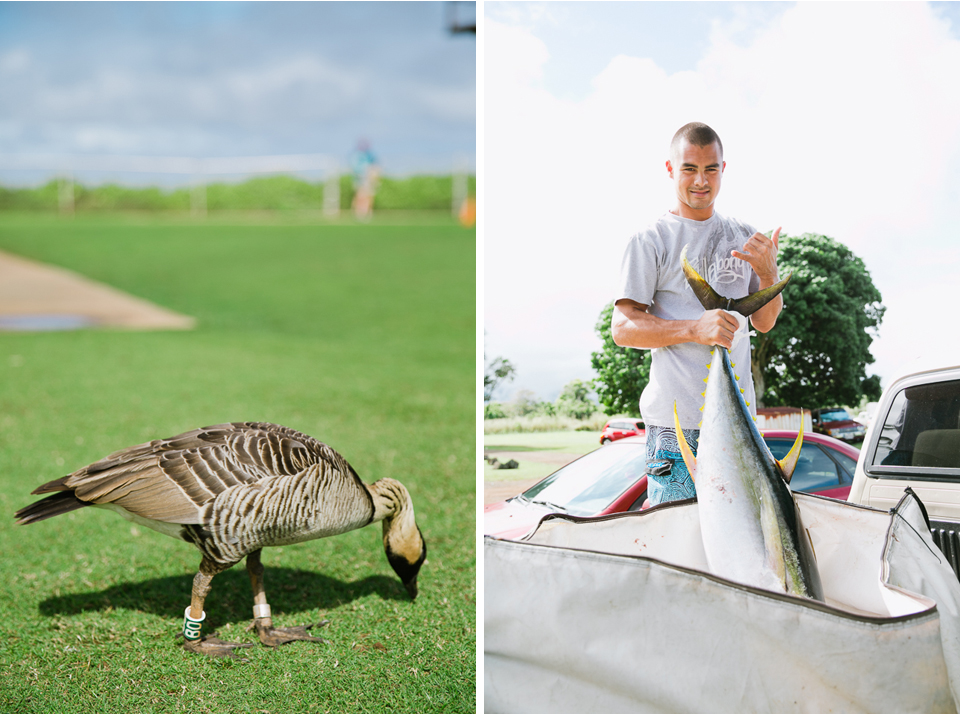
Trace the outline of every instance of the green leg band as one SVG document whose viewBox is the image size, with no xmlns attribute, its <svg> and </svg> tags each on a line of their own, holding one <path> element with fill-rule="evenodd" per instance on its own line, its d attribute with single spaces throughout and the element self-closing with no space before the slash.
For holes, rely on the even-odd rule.
<svg viewBox="0 0 960 714">
<path fill-rule="evenodd" d="M 184 615 L 183 630 L 183 634 L 186 640 L 194 641 L 200 639 L 200 633 L 201 627 L 206 615 L 203 611 L 199 619 L 191 618 L 191 606 L 187 606 Z"/>
</svg>

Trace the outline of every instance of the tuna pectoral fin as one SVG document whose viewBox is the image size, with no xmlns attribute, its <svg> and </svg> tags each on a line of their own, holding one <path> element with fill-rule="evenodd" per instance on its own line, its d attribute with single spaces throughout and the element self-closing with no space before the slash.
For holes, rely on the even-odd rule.
<svg viewBox="0 0 960 714">
<path fill-rule="evenodd" d="M 802 418 L 797 438 L 792 448 L 782 460 L 777 460 L 782 472 L 785 481 L 789 484 L 790 480 L 798 462 L 802 445 L 803 437 L 803 422 Z"/>
<path fill-rule="evenodd" d="M 792 273 L 777 283 L 767 288 L 762 289 L 752 294 L 734 301 L 729 309 L 740 313 L 745 316 L 749 316 L 761 308 L 778 295 L 786 286 L 792 277 Z"/>
<path fill-rule="evenodd" d="M 696 459 L 684 436 L 679 420 L 677 411 L 676 402 L 674 404 L 674 411 L 675 427 L 681 455 L 691 477 L 691 480 L 695 482 L 696 463 Z"/>
<path fill-rule="evenodd" d="M 744 297 L 737 299 L 726 298 L 718 294 L 696 271 L 687 260 L 686 251 L 688 246 L 684 246 L 681 256 L 681 266 L 687 280 L 698 299 L 706 310 L 720 309 L 737 312 L 745 316 L 751 315 L 777 296 L 785 287 L 791 278 L 792 274 L 775 284 Z"/>
</svg>

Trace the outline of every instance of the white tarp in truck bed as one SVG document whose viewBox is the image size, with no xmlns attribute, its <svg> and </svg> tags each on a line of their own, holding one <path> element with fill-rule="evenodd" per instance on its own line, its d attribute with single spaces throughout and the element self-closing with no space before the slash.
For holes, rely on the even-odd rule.
<svg viewBox="0 0 960 714">
<path fill-rule="evenodd" d="M 892 514 L 797 493 L 803 521 L 814 544 L 827 604 L 750 588 L 708 574 L 701 540 L 696 501 L 686 501 L 646 511 L 594 519 L 548 518 L 524 541 L 484 539 L 484 691 L 485 711 L 494 714 L 654 712 L 890 712 L 894 714 L 956 712 L 960 685 L 960 584 L 932 541 L 920 503 L 909 492 Z"/>
</svg>

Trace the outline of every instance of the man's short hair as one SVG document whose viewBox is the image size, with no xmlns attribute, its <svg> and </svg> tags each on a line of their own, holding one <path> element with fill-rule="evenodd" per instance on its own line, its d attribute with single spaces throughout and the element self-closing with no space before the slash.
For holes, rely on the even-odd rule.
<svg viewBox="0 0 960 714">
<path fill-rule="evenodd" d="M 681 143 L 684 139 L 691 145 L 703 147 L 709 146 L 715 142 L 719 145 L 721 161 L 723 156 L 723 148 L 722 143 L 717 133 L 710 127 L 704 123 L 696 122 L 691 122 L 680 128 L 673 137 L 670 148 L 670 153 L 671 157 L 675 156 L 679 149 Z"/>
</svg>

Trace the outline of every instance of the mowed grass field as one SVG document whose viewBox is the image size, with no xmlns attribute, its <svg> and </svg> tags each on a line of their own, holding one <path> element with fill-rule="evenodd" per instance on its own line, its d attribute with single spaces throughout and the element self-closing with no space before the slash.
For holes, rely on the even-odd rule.
<svg viewBox="0 0 960 714">
<path fill-rule="evenodd" d="M 409 218 L 392 224 L 340 225 L 263 217 L 256 223 L 228 218 L 204 222 L 124 216 L 76 217 L 0 215 L 0 249 L 62 266 L 198 319 L 197 329 L 183 332 L 84 331 L 0 335 L 0 689 L 0 712 L 460 712 L 475 711 L 475 234 L 450 222 Z M 332 538 L 264 550 L 266 591 L 278 627 L 330 620 L 321 633 L 332 644 L 294 643 L 275 650 L 257 646 L 243 651 L 249 662 L 188 655 L 177 640 L 200 555 L 193 546 L 139 527 L 101 509 L 88 508 L 29 526 L 14 526 L 13 511 L 37 499 L 29 491 L 123 447 L 210 424 L 247 420 L 273 421 L 308 433 L 340 450 L 367 483 L 389 475 L 408 486 L 429 551 L 416 601 L 411 601 L 383 555 L 380 524 Z M 204 632 L 218 629 L 222 639 L 253 642 L 251 586 L 242 563 L 213 579 Z"/>
<path fill-rule="evenodd" d="M 485 434 L 484 439 L 484 452 L 507 461 L 507 456 L 499 456 L 506 453 L 519 464 L 517 469 L 495 469 L 488 463 L 484 463 L 484 481 L 501 481 L 535 479 L 544 478 L 558 469 L 563 460 L 572 460 L 600 447 L 599 440 L 600 432 L 555 431 L 553 432 L 531 432 L 496 434 Z M 551 455 L 563 456 L 562 460 L 546 458 Z"/>
</svg>

